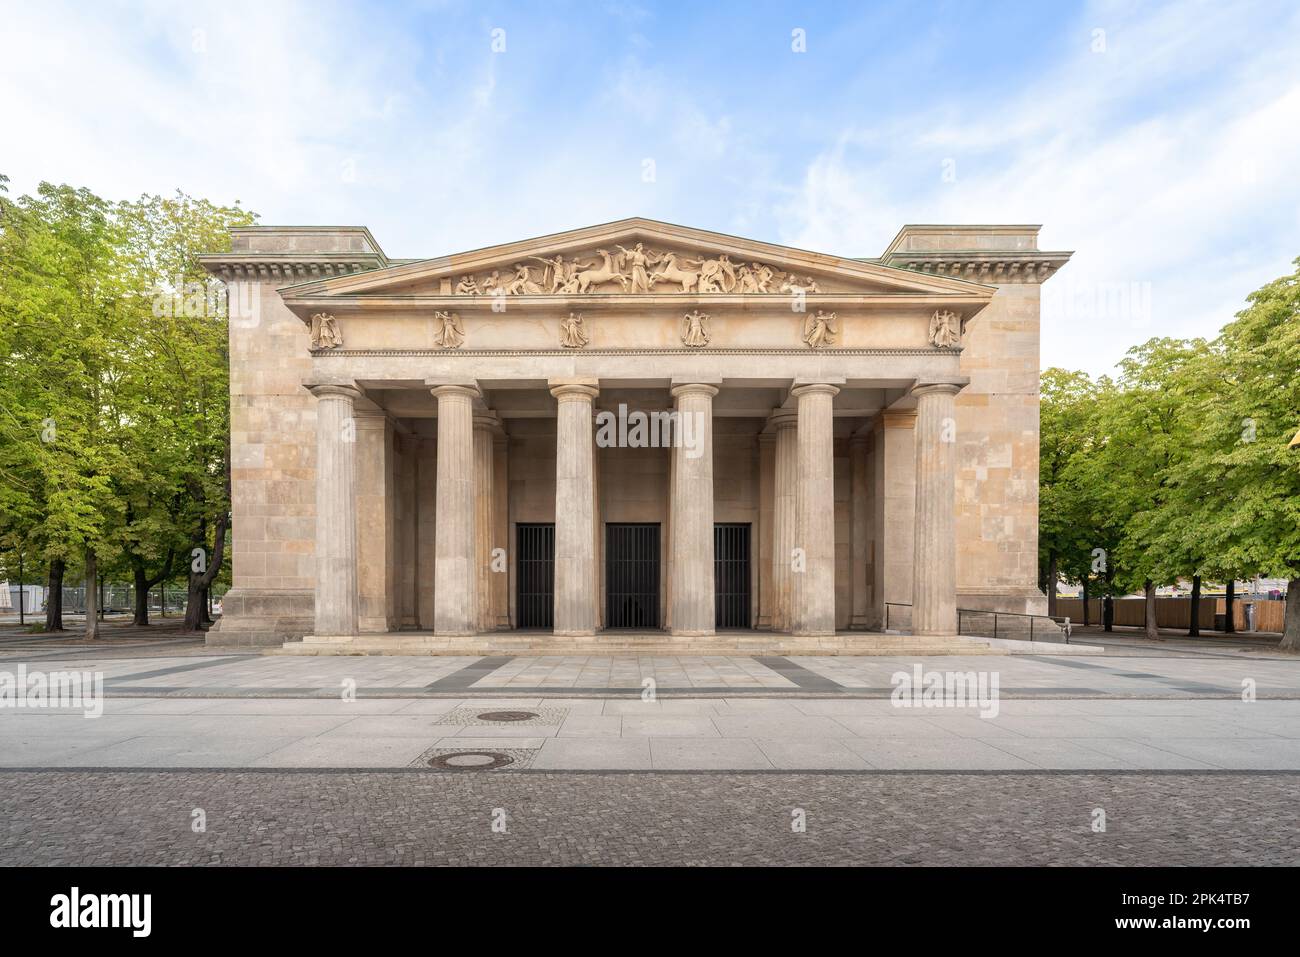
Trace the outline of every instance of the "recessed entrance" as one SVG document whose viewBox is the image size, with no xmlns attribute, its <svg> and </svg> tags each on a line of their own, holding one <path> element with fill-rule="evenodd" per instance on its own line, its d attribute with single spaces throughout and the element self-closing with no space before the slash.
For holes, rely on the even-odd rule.
<svg viewBox="0 0 1300 957">
<path fill-rule="evenodd" d="M 659 623 L 660 524 L 606 523 L 606 606 L 605 627 L 612 628 L 658 629 Z"/>
<path fill-rule="evenodd" d="M 751 614 L 750 523 L 716 523 L 714 529 L 715 615 L 715 628 L 751 628 Z"/>
<path fill-rule="evenodd" d="M 516 578 L 516 618 L 518 628 L 552 628 L 554 620 L 554 573 L 555 527 L 553 523 L 521 524 L 517 524 Z"/>
</svg>

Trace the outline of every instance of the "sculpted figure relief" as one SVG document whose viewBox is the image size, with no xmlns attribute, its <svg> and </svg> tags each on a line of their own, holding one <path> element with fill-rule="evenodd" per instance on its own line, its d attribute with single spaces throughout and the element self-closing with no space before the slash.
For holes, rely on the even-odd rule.
<svg viewBox="0 0 1300 957">
<path fill-rule="evenodd" d="M 558 252 L 551 258 L 533 255 L 528 258 L 542 265 L 540 276 L 533 273 L 534 267 L 519 262 L 513 266 L 513 278 L 503 278 L 498 269 L 484 275 L 462 275 L 455 287 L 456 295 L 489 295 L 584 294 L 614 291 L 638 294 L 654 293 L 659 282 L 675 285 L 671 291 L 685 293 L 770 294 L 800 290 L 805 293 L 822 291 L 811 275 L 801 278 L 758 262 L 733 262 L 728 253 L 692 258 L 689 254 L 672 250 L 656 251 L 637 241 L 631 248 L 619 244 L 611 250 L 599 249 L 567 258 Z"/>
<path fill-rule="evenodd" d="M 560 341 L 563 348 L 582 348 L 589 344 L 589 338 L 585 330 L 584 320 L 582 314 L 570 312 L 568 316 L 561 321 Z"/>
<path fill-rule="evenodd" d="M 458 348 L 464 343 L 464 331 L 458 314 L 438 311 L 433 315 L 438 325 L 434 335 L 434 342 L 441 348 L 448 349 Z"/>
<path fill-rule="evenodd" d="M 809 316 L 805 319 L 802 339 L 811 348 L 817 348 L 834 343 L 837 332 L 836 325 L 836 316 L 834 312 L 828 313 L 818 310 L 815 315 Z"/>
<path fill-rule="evenodd" d="M 658 258 L 662 266 L 648 277 L 651 286 L 661 280 L 681 283 L 681 292 L 690 293 L 695 291 L 699 282 L 699 272 L 698 267 L 694 269 L 684 269 L 679 266 L 677 254 L 669 251 Z"/>
<path fill-rule="evenodd" d="M 935 348 L 953 348 L 960 345 L 963 328 L 959 314 L 948 310 L 937 310 L 932 317 L 929 328 L 929 341 Z"/>
<path fill-rule="evenodd" d="M 310 343 L 312 349 L 333 349 L 342 345 L 343 340 L 335 316 L 325 313 L 318 313 L 311 317 Z"/>
<path fill-rule="evenodd" d="M 708 345 L 710 340 L 710 335 L 707 329 L 708 315 L 697 311 L 693 311 L 683 316 L 681 338 L 684 345 L 693 348 L 701 348 Z"/>
</svg>

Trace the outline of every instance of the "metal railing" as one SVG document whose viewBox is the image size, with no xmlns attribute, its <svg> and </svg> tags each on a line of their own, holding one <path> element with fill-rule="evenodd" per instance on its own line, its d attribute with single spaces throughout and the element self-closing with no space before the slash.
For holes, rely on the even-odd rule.
<svg viewBox="0 0 1300 957">
<path fill-rule="evenodd" d="M 1049 616 L 976 609 L 957 608 L 957 632 L 962 635 L 1034 641 L 1039 640 L 1063 641 L 1069 645 L 1072 632 L 1071 619 L 1067 616 Z M 885 631 L 891 630 L 891 609 L 908 609 L 906 627 L 911 627 L 910 603 L 885 602 Z"/>
</svg>

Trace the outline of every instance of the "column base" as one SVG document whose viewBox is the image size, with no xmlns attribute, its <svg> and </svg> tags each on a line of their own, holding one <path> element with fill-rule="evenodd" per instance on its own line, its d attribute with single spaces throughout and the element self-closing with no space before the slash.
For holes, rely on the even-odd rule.
<svg viewBox="0 0 1300 957">
<path fill-rule="evenodd" d="M 553 630 L 552 635 L 556 637 L 575 638 L 594 638 L 596 634 L 594 629 L 586 630 Z"/>
<path fill-rule="evenodd" d="M 671 629 L 669 634 L 673 637 L 712 637 L 716 635 L 715 629 L 701 630 L 685 630 Z"/>
</svg>

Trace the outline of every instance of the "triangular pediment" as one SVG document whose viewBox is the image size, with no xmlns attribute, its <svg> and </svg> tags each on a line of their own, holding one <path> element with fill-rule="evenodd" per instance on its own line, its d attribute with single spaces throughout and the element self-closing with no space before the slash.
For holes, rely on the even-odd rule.
<svg viewBox="0 0 1300 957">
<path fill-rule="evenodd" d="M 286 299 L 306 298 L 560 296 L 679 294 L 686 296 L 818 294 L 991 297 L 994 288 L 952 278 L 920 274 L 871 262 L 814 252 L 640 218 L 636 218 L 298 285 L 281 290 Z"/>
</svg>

